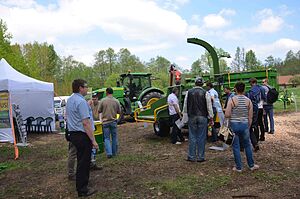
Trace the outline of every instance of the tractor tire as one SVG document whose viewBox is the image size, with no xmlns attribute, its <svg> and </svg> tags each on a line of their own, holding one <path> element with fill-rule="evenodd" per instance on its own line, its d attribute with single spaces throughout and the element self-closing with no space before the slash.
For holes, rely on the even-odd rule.
<svg viewBox="0 0 300 199">
<path fill-rule="evenodd" d="M 170 125 L 168 120 L 161 120 L 159 121 L 154 123 L 153 126 L 155 134 L 161 137 L 165 137 L 169 136 L 170 130 Z"/>
<path fill-rule="evenodd" d="M 159 99 L 162 98 L 162 94 L 158 92 L 154 91 L 155 92 L 151 92 L 145 95 L 142 99 L 142 105 L 144 106 L 149 105 L 148 103 L 151 99 L 155 98 Z"/>
</svg>

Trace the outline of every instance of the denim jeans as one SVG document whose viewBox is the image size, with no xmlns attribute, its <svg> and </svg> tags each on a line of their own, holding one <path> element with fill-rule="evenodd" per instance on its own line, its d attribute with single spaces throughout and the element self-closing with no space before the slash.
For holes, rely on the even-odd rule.
<svg viewBox="0 0 300 199">
<path fill-rule="evenodd" d="M 189 117 L 188 123 L 189 131 L 189 140 L 188 159 L 191 160 L 196 160 L 196 158 L 201 161 L 201 160 L 205 160 L 205 148 L 207 133 L 208 121 L 206 117 L 202 116 L 195 116 L 193 117 Z"/>
<path fill-rule="evenodd" d="M 246 157 L 247 157 L 247 161 L 249 168 L 253 167 L 254 166 L 254 162 L 252 152 L 250 141 L 249 132 L 249 127 L 248 122 L 230 122 L 230 126 L 235 135 L 234 138 L 232 146 L 234 158 L 235 160 L 236 168 L 240 170 L 242 169 L 242 163 L 240 151 L 240 138 L 242 142 L 245 149 Z"/>
<path fill-rule="evenodd" d="M 113 155 L 113 156 L 117 155 L 118 149 L 118 145 L 117 128 L 117 121 L 115 121 L 105 124 L 103 124 L 104 141 L 106 153 L 106 155 Z"/>
<path fill-rule="evenodd" d="M 265 131 L 268 132 L 269 128 L 268 122 L 268 118 L 269 116 L 270 124 L 270 132 L 274 132 L 274 120 L 273 115 L 274 117 L 273 109 L 273 105 L 265 105 L 263 106 L 265 113 L 264 117 Z"/>
</svg>

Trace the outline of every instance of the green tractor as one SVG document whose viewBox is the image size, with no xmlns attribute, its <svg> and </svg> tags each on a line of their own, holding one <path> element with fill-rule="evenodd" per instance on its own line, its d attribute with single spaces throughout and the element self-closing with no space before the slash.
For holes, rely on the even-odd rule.
<svg viewBox="0 0 300 199">
<path fill-rule="evenodd" d="M 178 87 L 179 91 L 179 97 L 178 95 L 179 103 L 182 110 L 183 103 L 186 93 L 186 91 L 193 87 L 195 78 L 184 78 L 180 84 L 173 84 L 173 78 L 172 69 L 170 69 L 170 86 L 167 91 L 166 96 L 160 99 L 146 108 L 139 108 L 134 111 L 134 116 L 136 121 L 153 123 L 154 130 L 155 134 L 161 136 L 165 136 L 169 135 L 170 130 L 169 115 L 168 108 L 167 97 L 171 92 L 172 88 Z M 216 52 L 212 46 L 208 43 L 206 41 L 195 38 L 189 38 L 186 42 L 202 46 L 209 52 L 212 58 L 214 71 L 214 75 L 204 75 L 202 76 L 206 83 L 208 81 L 213 82 L 215 88 L 219 93 L 220 98 L 224 86 L 229 86 L 233 88 L 235 83 L 239 81 L 244 81 L 247 86 L 246 90 L 250 89 L 248 81 L 251 77 L 256 77 L 260 85 L 263 78 L 269 78 L 269 82 L 272 87 L 278 88 L 277 82 L 276 80 L 277 74 L 276 70 L 269 69 L 265 70 L 254 71 L 248 72 L 244 72 L 226 73 L 220 74 L 219 69 L 219 58 Z"/>
<path fill-rule="evenodd" d="M 122 113 L 120 117 L 120 121 L 122 121 L 125 115 L 129 115 L 133 116 L 133 110 L 139 107 L 145 106 L 149 106 L 156 101 L 163 97 L 164 93 L 160 88 L 152 87 L 151 74 L 149 73 L 127 73 L 122 75 L 121 73 L 120 78 L 117 82 L 117 87 L 113 87 L 114 92 L 113 95 L 116 99 L 118 99 L 121 105 L 122 109 Z M 99 100 L 106 96 L 105 92 L 106 88 L 102 88 L 94 91 L 93 90 L 93 94 L 97 94 Z"/>
</svg>

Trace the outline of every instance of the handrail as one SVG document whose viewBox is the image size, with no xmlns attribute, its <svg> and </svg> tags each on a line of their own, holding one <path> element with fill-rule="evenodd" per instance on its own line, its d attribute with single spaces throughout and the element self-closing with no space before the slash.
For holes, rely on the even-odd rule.
<svg viewBox="0 0 300 199">
<path fill-rule="evenodd" d="M 147 109 L 151 107 L 151 105 L 146 105 L 146 106 L 139 108 L 135 109 L 134 112 L 134 117 L 136 122 L 140 120 L 137 118 L 137 117 L 139 113 L 140 113 L 142 109 Z"/>
<path fill-rule="evenodd" d="M 134 112 L 134 117 L 136 122 L 146 122 L 153 123 L 157 121 L 157 112 L 169 106 L 168 105 L 168 104 L 161 106 L 155 109 L 154 112 L 154 120 L 138 119 L 138 115 L 143 108 L 147 107 L 149 108 L 150 106 L 149 105 L 141 108 L 137 108 Z"/>
<path fill-rule="evenodd" d="M 158 111 L 164 108 L 170 106 L 167 104 L 165 105 L 164 105 L 155 109 L 154 112 L 154 122 L 156 122 L 156 116 Z"/>
</svg>

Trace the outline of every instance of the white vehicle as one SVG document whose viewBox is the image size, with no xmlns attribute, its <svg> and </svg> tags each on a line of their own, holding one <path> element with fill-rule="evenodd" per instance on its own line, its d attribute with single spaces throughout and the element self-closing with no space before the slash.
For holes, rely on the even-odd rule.
<svg viewBox="0 0 300 199">
<path fill-rule="evenodd" d="M 54 107 L 55 117 L 56 121 L 59 120 L 59 116 L 65 117 L 64 116 L 65 112 L 65 108 L 67 101 L 70 96 L 57 96 L 59 97 L 54 97 Z"/>
</svg>

